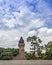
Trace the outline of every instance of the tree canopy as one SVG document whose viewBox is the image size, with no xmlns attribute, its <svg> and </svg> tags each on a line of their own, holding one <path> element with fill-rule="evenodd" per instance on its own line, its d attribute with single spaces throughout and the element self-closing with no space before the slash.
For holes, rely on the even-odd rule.
<svg viewBox="0 0 52 65">
<path fill-rule="evenodd" d="M 13 57 L 19 54 L 19 49 L 9 48 L 0 48 L 0 60 L 8 60 L 13 59 Z"/>
</svg>

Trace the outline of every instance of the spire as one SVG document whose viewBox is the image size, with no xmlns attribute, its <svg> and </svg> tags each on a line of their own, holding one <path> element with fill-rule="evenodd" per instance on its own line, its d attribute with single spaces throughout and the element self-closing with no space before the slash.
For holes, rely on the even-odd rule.
<svg viewBox="0 0 52 65">
<path fill-rule="evenodd" d="M 24 43 L 23 37 L 21 37 L 19 41 L 19 43 Z"/>
<path fill-rule="evenodd" d="M 25 46 L 23 38 L 21 37 L 19 41 L 18 47 L 19 46 Z"/>
</svg>

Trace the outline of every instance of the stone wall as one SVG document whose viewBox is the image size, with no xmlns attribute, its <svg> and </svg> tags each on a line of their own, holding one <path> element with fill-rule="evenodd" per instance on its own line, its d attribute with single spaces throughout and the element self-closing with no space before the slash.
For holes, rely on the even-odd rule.
<svg viewBox="0 0 52 65">
<path fill-rule="evenodd" d="M 8 61 L 0 61 L 0 65 L 52 65 L 52 60 L 10 60 Z"/>
</svg>

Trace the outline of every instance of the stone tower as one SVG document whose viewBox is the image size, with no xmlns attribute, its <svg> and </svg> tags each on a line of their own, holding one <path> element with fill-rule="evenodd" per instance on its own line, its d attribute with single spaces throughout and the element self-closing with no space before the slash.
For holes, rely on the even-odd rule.
<svg viewBox="0 0 52 65">
<path fill-rule="evenodd" d="M 19 45 L 18 43 L 19 49 L 19 54 L 25 53 L 24 52 L 24 48 L 25 46 L 23 38 L 21 37 L 19 41 Z"/>
<path fill-rule="evenodd" d="M 18 48 L 19 46 L 19 55 L 17 57 L 18 60 L 25 60 L 25 54 L 24 50 L 25 44 L 23 38 L 21 37 L 19 41 Z"/>
</svg>

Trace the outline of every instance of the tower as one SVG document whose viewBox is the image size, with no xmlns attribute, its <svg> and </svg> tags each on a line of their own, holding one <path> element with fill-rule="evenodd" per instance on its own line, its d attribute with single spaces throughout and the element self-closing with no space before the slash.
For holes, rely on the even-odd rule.
<svg viewBox="0 0 52 65">
<path fill-rule="evenodd" d="M 18 55 L 13 59 L 18 60 L 25 60 L 26 58 L 25 57 L 24 48 L 25 46 L 23 38 L 21 37 L 18 44 L 19 50 L 19 55 Z"/>
<path fill-rule="evenodd" d="M 25 46 L 23 38 L 21 37 L 19 41 L 19 45 L 18 43 L 19 49 L 19 54 L 23 54 L 24 52 L 24 48 Z"/>
</svg>

